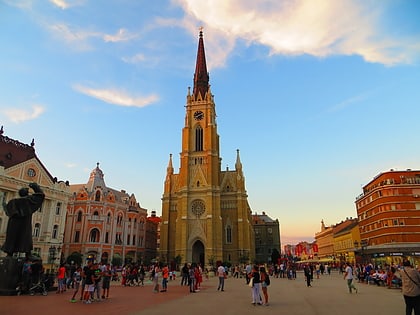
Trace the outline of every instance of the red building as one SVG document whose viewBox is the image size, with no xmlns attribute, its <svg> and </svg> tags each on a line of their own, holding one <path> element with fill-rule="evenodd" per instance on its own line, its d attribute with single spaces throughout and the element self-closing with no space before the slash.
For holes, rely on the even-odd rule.
<svg viewBox="0 0 420 315">
<path fill-rule="evenodd" d="M 63 251 L 66 257 L 72 254 L 81 254 L 84 259 L 90 257 L 107 262 L 117 261 L 121 263 L 132 262 L 143 262 L 145 255 L 147 228 L 147 210 L 141 207 L 133 194 L 129 195 L 123 190 L 119 191 L 106 186 L 103 173 L 98 164 L 96 168 L 91 172 L 88 182 L 84 184 L 71 185 L 70 189 L 73 194 L 68 204 Z"/>
<path fill-rule="evenodd" d="M 392 170 L 379 174 L 371 181 L 363 187 L 363 192 L 355 201 L 359 223 L 360 234 L 361 240 L 360 244 L 355 244 L 361 254 L 377 263 L 400 263 L 404 256 L 416 264 L 420 264 L 420 171 L 408 170 L 404 171 L 396 171 Z"/>
</svg>

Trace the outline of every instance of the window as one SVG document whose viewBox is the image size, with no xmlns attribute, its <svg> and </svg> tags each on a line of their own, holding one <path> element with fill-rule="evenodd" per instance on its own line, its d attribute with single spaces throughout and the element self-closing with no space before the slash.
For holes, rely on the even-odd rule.
<svg viewBox="0 0 420 315">
<path fill-rule="evenodd" d="M 79 211 L 77 215 L 77 222 L 81 222 L 82 220 L 82 211 Z"/>
<path fill-rule="evenodd" d="M 58 237 L 58 225 L 54 225 L 53 227 L 52 236 L 53 239 L 57 239 Z"/>
<path fill-rule="evenodd" d="M 34 227 L 33 236 L 34 237 L 39 237 L 40 235 L 40 229 L 41 225 L 38 223 L 36 223 Z"/>
<path fill-rule="evenodd" d="M 131 237 L 129 233 L 127 236 L 127 245 L 130 245 L 130 241 Z"/>
<path fill-rule="evenodd" d="M 98 191 L 96 191 L 95 197 L 95 201 L 100 201 L 101 197 L 101 193 L 98 189 Z"/>
<path fill-rule="evenodd" d="M 135 244 L 136 242 L 136 237 L 134 234 L 132 240 L 132 245 L 137 245 Z"/>
<path fill-rule="evenodd" d="M 109 232 L 106 232 L 105 237 L 105 243 L 109 243 Z"/>
<path fill-rule="evenodd" d="M 144 239 L 141 235 L 139 238 L 139 246 L 142 247 L 143 247 L 143 243 Z"/>
<path fill-rule="evenodd" d="M 90 233 L 89 240 L 91 242 L 99 242 L 99 238 L 100 234 L 98 229 L 94 228 L 95 229 L 92 229 Z"/>
<path fill-rule="evenodd" d="M 80 240 L 80 231 L 75 231 L 74 240 L 75 243 L 78 243 Z"/>
<path fill-rule="evenodd" d="M 232 243 L 232 231 L 231 226 L 227 226 L 226 229 L 226 243 Z"/>
<path fill-rule="evenodd" d="M 107 223 L 109 224 L 111 221 L 111 215 L 112 214 L 108 213 L 107 218 Z"/>
<path fill-rule="evenodd" d="M 199 124 L 196 128 L 195 133 L 195 151 L 203 151 L 203 131 L 200 125 Z"/>
<path fill-rule="evenodd" d="M 56 209 L 55 214 L 58 215 L 60 214 L 61 206 L 62 205 L 61 202 L 57 202 L 56 207 Z"/>
<path fill-rule="evenodd" d="M 99 220 L 99 212 L 97 211 L 96 210 L 93 214 L 93 219 L 95 220 Z"/>
</svg>

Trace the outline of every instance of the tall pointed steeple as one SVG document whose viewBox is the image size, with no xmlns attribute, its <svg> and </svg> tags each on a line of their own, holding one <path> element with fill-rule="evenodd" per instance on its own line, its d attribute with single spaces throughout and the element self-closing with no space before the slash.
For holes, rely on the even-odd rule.
<svg viewBox="0 0 420 315">
<path fill-rule="evenodd" d="M 172 175 L 174 173 L 174 169 L 172 163 L 172 154 L 170 154 L 170 156 L 167 168 L 167 175 Z"/>
<path fill-rule="evenodd" d="M 239 150 L 238 148 L 237 150 L 237 156 L 235 165 L 235 169 L 238 171 L 242 172 L 242 164 L 240 159 Z"/>
<path fill-rule="evenodd" d="M 203 100 L 209 88 L 209 76 L 207 70 L 205 54 L 203 36 L 202 27 L 199 33 L 199 40 L 195 72 L 194 77 L 194 81 L 193 94 L 196 99 L 200 93 Z"/>
</svg>

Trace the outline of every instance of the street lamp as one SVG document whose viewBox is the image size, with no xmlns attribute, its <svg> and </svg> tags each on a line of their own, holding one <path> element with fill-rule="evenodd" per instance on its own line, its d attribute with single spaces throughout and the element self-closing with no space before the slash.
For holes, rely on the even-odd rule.
<svg viewBox="0 0 420 315">
<path fill-rule="evenodd" d="M 59 258 L 60 257 L 56 257 L 56 255 L 60 256 L 61 248 L 62 247 L 52 245 L 49 249 L 49 263 L 51 264 L 51 268 L 50 268 L 52 271 L 55 264 L 55 260 Z"/>
<path fill-rule="evenodd" d="M 355 252 L 355 256 L 356 258 L 356 253 L 359 246 L 360 244 L 361 256 L 362 260 L 362 264 L 365 264 L 364 252 L 367 246 L 368 246 L 368 242 L 367 240 L 363 240 L 359 243 L 356 239 L 356 241 L 354 241 Z"/>
</svg>

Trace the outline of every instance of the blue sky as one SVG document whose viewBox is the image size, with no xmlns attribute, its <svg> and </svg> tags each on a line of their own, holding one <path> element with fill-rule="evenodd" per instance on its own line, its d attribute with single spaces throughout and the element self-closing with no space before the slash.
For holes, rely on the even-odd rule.
<svg viewBox="0 0 420 315">
<path fill-rule="evenodd" d="M 211 87 L 215 97 L 223 169 L 234 168 L 236 149 L 240 150 L 252 212 L 264 212 L 280 221 L 282 242 L 287 243 L 313 239 L 322 219 L 329 225 L 356 215 L 354 202 L 365 184 L 381 172 L 391 169 L 420 169 L 419 123 L 420 111 L 420 3 L 414 0 L 354 1 L 201 0 L 109 1 L 72 0 L 26 1 L 0 0 L 0 70 L 0 121 L 7 136 L 29 144 L 34 137 L 37 154 L 52 175 L 75 184 L 87 182 L 91 170 L 100 162 L 107 186 L 135 194 L 142 207 L 160 214 L 163 185 L 170 153 L 174 154 L 174 168 L 178 170 L 187 88 L 192 85 L 198 41 L 198 30 L 202 25 Z"/>
</svg>

